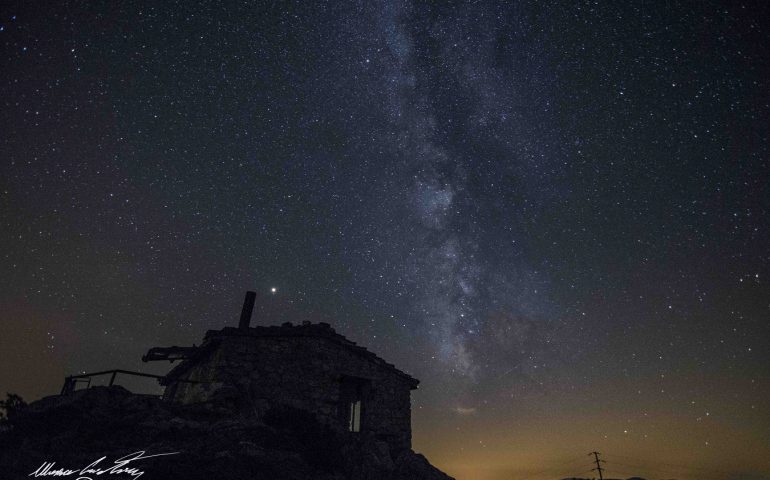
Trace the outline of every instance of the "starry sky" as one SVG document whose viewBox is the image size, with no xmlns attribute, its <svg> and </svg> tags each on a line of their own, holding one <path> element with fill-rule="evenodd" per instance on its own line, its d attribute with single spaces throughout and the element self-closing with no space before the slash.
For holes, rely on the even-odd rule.
<svg viewBox="0 0 770 480">
<path fill-rule="evenodd" d="M 204 331 L 237 324 L 244 291 L 258 291 L 255 324 L 321 320 L 423 381 L 413 396 L 414 449 L 460 480 L 538 479 L 590 474 L 589 450 L 602 451 L 609 477 L 770 479 L 770 211 L 768 7 L 762 2 L 294 2 L 127 1 L 2 2 L 0 21 L 0 393 L 15 392 L 30 400 L 58 392 L 64 375 L 116 367 L 163 373 L 169 365 L 143 364 L 139 358 L 149 347 L 200 343 Z"/>
</svg>

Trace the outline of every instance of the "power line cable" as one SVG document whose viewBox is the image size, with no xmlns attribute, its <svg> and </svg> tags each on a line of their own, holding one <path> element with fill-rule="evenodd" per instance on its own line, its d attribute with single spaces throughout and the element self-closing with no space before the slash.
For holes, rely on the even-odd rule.
<svg viewBox="0 0 770 480">
<path fill-rule="evenodd" d="M 729 472 L 722 470 L 714 469 L 703 467 L 688 466 L 679 464 L 668 463 L 666 462 L 654 461 L 653 464 L 658 465 L 664 465 L 669 467 L 673 467 L 688 470 L 698 470 L 706 472 L 713 473 L 721 475 L 727 475 L 731 476 L 735 475 L 735 472 Z M 646 463 L 649 461 L 647 460 L 635 457 L 613 454 L 603 454 L 607 457 L 614 457 L 623 458 L 636 461 L 640 461 Z"/>
<path fill-rule="evenodd" d="M 689 477 L 694 476 L 697 478 L 724 478 L 724 475 L 720 473 L 686 471 L 680 471 L 677 473 L 671 473 L 676 471 L 669 468 L 664 468 L 647 466 L 626 464 L 614 462 L 607 462 L 611 467 L 613 472 L 618 470 L 614 467 L 617 465 L 627 468 L 633 468 L 635 471 L 637 476 L 645 473 L 654 473 L 657 475 L 673 476 L 678 477 L 684 475 Z"/>
<path fill-rule="evenodd" d="M 583 460 L 584 459 L 583 455 L 561 463 L 560 463 L 546 469 L 529 474 L 529 476 L 519 479 L 520 480 L 529 480 L 538 475 L 555 470 L 559 469 L 561 467 L 579 460 Z"/>
</svg>

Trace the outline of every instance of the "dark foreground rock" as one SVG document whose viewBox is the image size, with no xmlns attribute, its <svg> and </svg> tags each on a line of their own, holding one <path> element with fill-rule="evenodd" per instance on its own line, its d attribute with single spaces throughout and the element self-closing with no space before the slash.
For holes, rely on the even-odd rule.
<svg viewBox="0 0 770 480">
<path fill-rule="evenodd" d="M 46 462 L 56 462 L 54 468 L 80 469 L 105 456 L 98 466 L 106 469 L 120 458 L 137 451 L 145 451 L 147 455 L 174 452 L 179 454 L 137 460 L 127 465 L 144 471 L 143 480 L 181 478 L 187 479 L 320 480 L 452 480 L 410 449 L 392 453 L 387 444 L 365 434 L 342 435 L 317 423 L 313 416 L 302 411 L 289 409 L 273 410 L 258 416 L 246 408 L 233 409 L 229 406 L 212 402 L 193 406 L 174 405 L 152 397 L 135 395 L 120 387 L 115 386 L 76 391 L 72 395 L 48 397 L 32 404 L 0 427 L 0 477 L 9 479 L 26 478 Z M 93 478 L 134 478 L 125 473 L 97 475 Z M 77 474 L 55 477 L 77 479 Z"/>
</svg>

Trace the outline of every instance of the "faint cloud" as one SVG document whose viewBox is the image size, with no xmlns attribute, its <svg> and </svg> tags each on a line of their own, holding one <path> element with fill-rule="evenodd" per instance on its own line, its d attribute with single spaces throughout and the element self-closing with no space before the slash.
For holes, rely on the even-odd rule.
<svg viewBox="0 0 770 480">
<path fill-rule="evenodd" d="M 478 412 L 476 407 L 470 407 L 456 406 L 452 408 L 452 411 L 458 414 L 459 415 L 465 416 L 474 415 Z"/>
</svg>

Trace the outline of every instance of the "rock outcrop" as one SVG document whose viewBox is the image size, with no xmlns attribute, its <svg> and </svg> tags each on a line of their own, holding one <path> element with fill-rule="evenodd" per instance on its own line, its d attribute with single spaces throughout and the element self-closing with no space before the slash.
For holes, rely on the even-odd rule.
<svg viewBox="0 0 770 480">
<path fill-rule="evenodd" d="M 0 427 L 0 470 L 5 478 L 26 478 L 46 462 L 56 462 L 55 468 L 81 469 L 103 456 L 102 466 L 112 465 L 115 460 L 137 451 L 145 451 L 147 455 L 174 452 L 179 454 L 138 460 L 130 465 L 144 471 L 143 479 L 183 478 L 187 479 L 328 480 L 452 480 L 410 449 L 392 451 L 388 444 L 370 435 L 341 435 L 318 422 L 312 414 L 292 408 L 273 408 L 264 413 L 241 404 L 235 409 L 232 401 L 212 401 L 195 405 L 178 405 L 153 397 L 133 394 L 121 387 L 113 386 L 76 391 L 70 395 L 47 397 L 31 404 Z M 133 478 L 127 475 L 109 475 L 113 478 Z"/>
</svg>

